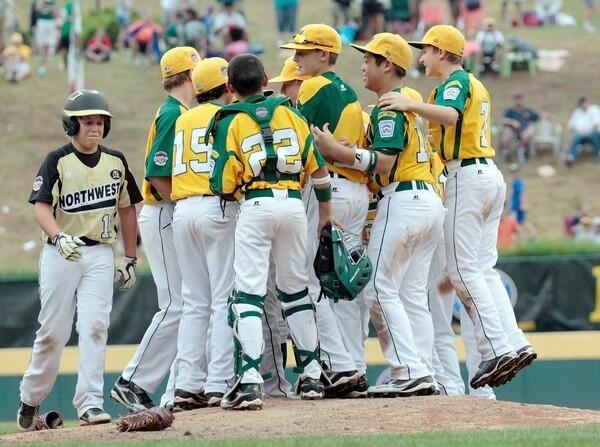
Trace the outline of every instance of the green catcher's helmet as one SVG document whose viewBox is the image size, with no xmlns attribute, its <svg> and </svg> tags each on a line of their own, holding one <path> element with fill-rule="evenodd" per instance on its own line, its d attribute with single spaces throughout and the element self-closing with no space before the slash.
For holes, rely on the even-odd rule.
<svg viewBox="0 0 600 447">
<path fill-rule="evenodd" d="M 372 264 L 358 236 L 328 224 L 323 228 L 320 238 L 320 242 L 314 262 L 314 269 L 321 286 L 322 293 L 335 302 L 339 300 L 354 300 L 368 283 L 372 274 Z"/>
</svg>

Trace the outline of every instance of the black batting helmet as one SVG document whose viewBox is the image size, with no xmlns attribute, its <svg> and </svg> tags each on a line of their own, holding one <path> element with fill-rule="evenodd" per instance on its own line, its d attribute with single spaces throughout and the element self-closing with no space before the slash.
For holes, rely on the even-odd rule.
<svg viewBox="0 0 600 447">
<path fill-rule="evenodd" d="M 65 102 L 62 115 L 63 128 L 68 136 L 76 135 L 80 129 L 80 125 L 77 117 L 93 115 L 100 115 L 104 116 L 104 126 L 103 139 L 108 135 L 110 128 L 110 120 L 112 116 L 109 110 L 108 103 L 105 96 L 101 92 L 94 90 L 78 90 L 70 95 Z"/>
</svg>

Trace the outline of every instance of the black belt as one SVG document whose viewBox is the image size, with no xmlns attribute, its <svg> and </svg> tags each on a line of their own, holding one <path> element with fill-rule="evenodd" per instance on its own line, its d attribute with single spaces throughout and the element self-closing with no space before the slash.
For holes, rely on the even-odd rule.
<svg viewBox="0 0 600 447">
<path fill-rule="evenodd" d="M 472 158 L 468 159 L 465 159 L 461 160 L 461 164 L 460 165 L 461 167 L 465 167 L 477 164 L 477 161 L 478 163 L 487 165 L 488 163 L 486 159 L 487 158 Z"/>
<path fill-rule="evenodd" d="M 94 246 L 100 244 L 101 242 L 90 239 L 86 237 L 81 237 L 79 238 L 83 243 L 84 241 L 85 246 Z M 51 245 L 55 245 L 50 238 L 49 239 L 48 237 L 46 242 Z"/>
<path fill-rule="evenodd" d="M 349 179 L 344 175 L 336 172 L 330 171 L 329 170 L 329 174 L 331 178 L 334 178 Z"/>
</svg>

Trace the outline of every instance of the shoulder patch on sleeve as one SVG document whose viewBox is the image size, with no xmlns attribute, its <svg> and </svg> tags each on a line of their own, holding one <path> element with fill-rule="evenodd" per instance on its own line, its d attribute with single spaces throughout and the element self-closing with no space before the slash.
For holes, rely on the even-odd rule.
<svg viewBox="0 0 600 447">
<path fill-rule="evenodd" d="M 460 93 L 460 89 L 457 87 L 446 87 L 443 93 L 443 99 L 446 100 L 456 100 L 458 97 Z"/>
<path fill-rule="evenodd" d="M 153 160 L 156 165 L 160 167 L 162 167 L 166 166 L 168 159 L 168 154 L 164 151 L 157 151 L 154 156 Z"/>
<path fill-rule="evenodd" d="M 34 180 L 32 189 L 36 192 L 40 190 L 40 189 L 43 184 L 43 177 L 41 176 L 37 176 Z"/>
<path fill-rule="evenodd" d="M 377 119 L 380 120 L 386 117 L 393 118 L 397 117 L 397 113 L 393 111 L 383 111 L 378 114 Z"/>
<path fill-rule="evenodd" d="M 395 121 L 393 120 L 383 120 L 378 123 L 379 133 L 382 138 L 389 138 L 393 136 L 395 127 Z"/>
</svg>

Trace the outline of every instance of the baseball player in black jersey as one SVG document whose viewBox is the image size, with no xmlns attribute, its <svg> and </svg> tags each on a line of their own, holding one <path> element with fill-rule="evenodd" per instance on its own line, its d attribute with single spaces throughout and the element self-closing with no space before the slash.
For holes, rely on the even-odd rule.
<svg viewBox="0 0 600 447">
<path fill-rule="evenodd" d="M 92 90 L 81 90 L 70 95 L 66 101 L 63 112 L 63 126 L 71 142 L 49 153 L 35 177 L 29 201 L 35 206 L 36 219 L 42 230 L 43 247 L 41 252 L 39 279 L 41 308 L 38 319 L 41 328 L 37 331 L 29 366 L 20 385 L 20 404 L 17 416 L 18 427 L 23 431 L 34 430 L 37 412 L 42 401 L 50 392 L 57 377 L 61 354 L 70 337 L 73 320 L 76 312 L 79 350 L 78 380 L 73 401 L 82 425 L 111 422 L 111 416 L 103 411 L 103 377 L 109 315 L 112 307 L 113 281 L 122 281 L 122 290 L 131 287 L 135 281 L 137 223 L 135 205 L 143 199 L 122 153 L 101 145 L 110 128 L 111 116 L 106 99 L 102 93 Z M 125 252 L 125 258 L 115 273 L 115 262 L 112 245 L 117 239 L 118 227 L 121 231 Z"/>
</svg>

